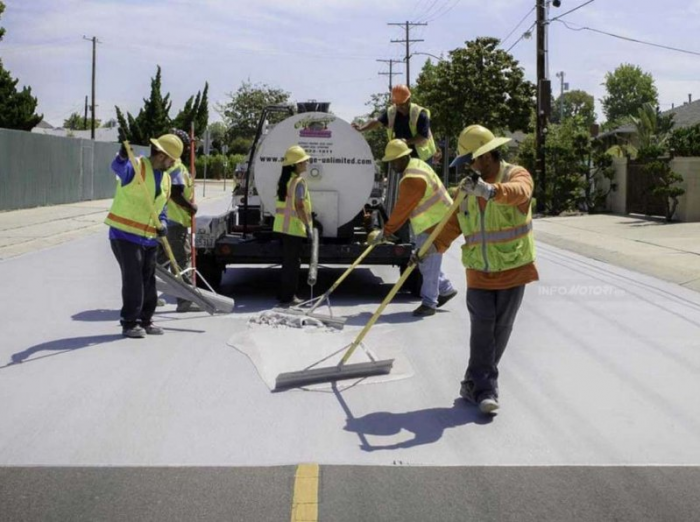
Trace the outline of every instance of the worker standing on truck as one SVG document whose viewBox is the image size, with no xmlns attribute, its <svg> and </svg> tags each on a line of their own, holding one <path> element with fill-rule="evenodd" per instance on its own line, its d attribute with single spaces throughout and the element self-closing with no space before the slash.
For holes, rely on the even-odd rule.
<svg viewBox="0 0 700 522">
<path fill-rule="evenodd" d="M 156 238 L 167 235 L 166 205 L 170 195 L 170 177 L 165 173 L 181 156 L 183 149 L 182 141 L 174 134 L 166 134 L 151 140 L 150 158 L 141 157 L 139 165 L 142 171 L 137 174 L 142 177 L 148 196 L 135 178 L 135 173 L 124 144 L 110 166 L 118 178 L 115 196 L 105 223 L 110 226 L 109 237 L 112 250 L 119 264 L 122 278 L 122 296 L 121 323 L 124 337 L 142 338 L 148 335 L 163 335 L 163 329 L 153 324 L 152 319 L 157 300 L 155 272 L 157 249 Z M 160 223 L 154 223 L 151 216 L 153 207 L 158 215 Z"/>
<path fill-rule="evenodd" d="M 180 139 L 184 146 L 183 154 L 167 172 L 171 180 L 171 194 L 167 204 L 167 215 L 168 221 L 167 238 L 170 245 L 176 262 L 181 271 L 191 266 L 191 249 L 189 228 L 198 209 L 196 204 L 192 202 L 194 194 L 194 182 L 186 166 L 189 159 L 189 153 L 190 139 L 186 132 L 179 129 L 171 129 L 171 133 Z M 199 307 L 190 301 L 178 297 L 176 312 L 200 311 Z M 158 263 L 162 265 L 169 261 L 162 246 L 159 248 Z M 184 274 L 183 279 L 187 284 L 191 284 L 191 278 Z"/>
<path fill-rule="evenodd" d="M 411 157 L 411 150 L 403 140 L 395 139 L 388 143 L 382 161 L 390 162 L 393 169 L 402 175 L 399 187 L 398 198 L 394 209 L 383 229 L 370 234 L 369 243 L 375 244 L 394 233 L 409 219 L 418 250 L 425 243 L 435 225 L 440 222 L 451 205 L 452 201 L 440 179 L 428 164 L 417 158 Z M 442 254 L 425 257 L 418 265 L 423 279 L 421 290 L 422 304 L 412 312 L 414 316 L 422 317 L 434 315 L 437 308 L 443 306 L 458 293 L 441 270 Z"/>
<path fill-rule="evenodd" d="M 416 104 L 411 102 L 411 93 L 407 85 L 397 85 L 392 88 L 391 97 L 392 105 L 377 118 L 360 125 L 353 123 L 352 127 L 361 132 L 375 129 L 381 126 L 386 127 L 389 140 L 402 139 L 409 145 L 412 155 L 430 164 L 437 151 L 430 126 L 430 111 Z"/>
<path fill-rule="evenodd" d="M 296 295 L 298 288 L 302 246 L 305 238 L 312 239 L 312 205 L 310 195 L 302 175 L 306 172 L 310 157 L 300 145 L 293 145 L 285 152 L 282 164 L 282 170 L 278 183 L 275 217 L 273 227 L 273 231 L 281 235 L 283 253 L 282 258 L 281 280 L 278 294 L 279 306 L 289 306 L 299 304 L 303 301 Z"/>
<path fill-rule="evenodd" d="M 498 410 L 498 365 L 505 350 L 523 297 L 526 284 L 539 280 L 535 262 L 535 247 L 532 229 L 531 201 L 534 185 L 531 175 L 525 168 L 503 162 L 498 148 L 511 140 L 507 138 L 496 138 L 487 128 L 472 124 L 461 132 L 458 142 L 459 155 L 450 166 L 478 172 L 480 176 L 466 176 L 459 187 L 468 194 L 461 206 L 435 240 L 433 252 L 444 252 L 456 237 L 463 235 L 466 243 L 462 248 L 462 263 L 466 267 L 467 287 L 467 306 L 470 316 L 470 354 L 468 366 L 460 390 L 461 398 L 478 405 L 482 413 L 493 414 Z"/>
</svg>

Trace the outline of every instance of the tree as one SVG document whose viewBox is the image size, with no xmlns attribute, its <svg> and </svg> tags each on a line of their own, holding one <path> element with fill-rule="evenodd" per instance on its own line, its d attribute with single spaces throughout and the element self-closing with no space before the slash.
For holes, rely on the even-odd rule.
<svg viewBox="0 0 700 522">
<path fill-rule="evenodd" d="M 222 117 L 228 128 L 228 139 L 233 141 L 237 138 L 254 139 L 260 114 L 265 107 L 271 105 L 283 105 L 288 103 L 290 93 L 280 89 L 272 88 L 264 84 L 254 84 L 244 81 L 235 93 L 228 93 L 229 101 L 217 105 L 216 109 Z M 277 123 L 285 119 L 287 115 L 274 113 L 270 115 L 270 124 Z"/>
<path fill-rule="evenodd" d="M 9 72 L 4 67 L 0 59 L 0 127 L 5 128 L 29 131 L 34 127 L 43 119 L 43 115 L 34 113 L 38 103 L 37 98 L 31 95 L 31 87 L 25 86 L 19 92 L 17 88 L 18 79 L 14 79 Z M 0 1 L 0 17 L 5 9 L 5 4 Z M 0 41 L 4 35 L 5 29 L 0 26 Z"/>
<path fill-rule="evenodd" d="M 596 120 L 596 116 L 594 108 L 594 97 L 582 90 L 574 90 L 564 93 L 554 101 L 552 108 L 551 123 L 562 123 L 561 114 L 564 120 L 580 115 L 582 124 L 587 128 L 594 124 Z"/>
<path fill-rule="evenodd" d="M 388 141 L 387 130 L 382 127 L 374 130 L 364 132 L 364 137 L 370 146 L 374 158 L 382 158 Z M 389 94 L 385 92 L 371 95 L 370 100 L 365 105 L 370 106 L 371 110 L 369 113 L 355 118 L 354 122 L 360 124 L 364 123 L 370 119 L 377 116 L 389 106 Z"/>
<path fill-rule="evenodd" d="M 675 115 L 672 113 L 665 116 L 661 114 L 658 108 L 647 102 L 639 108 L 636 115 L 629 118 L 635 127 L 640 151 L 655 146 L 666 147 L 670 135 L 673 128 L 673 120 Z"/>
<path fill-rule="evenodd" d="M 191 96 L 186 102 L 183 108 L 172 122 L 173 127 L 183 130 L 189 134 L 193 122 L 195 125 L 195 135 L 201 137 L 203 135 L 208 123 L 208 81 L 202 92 L 197 92 L 196 96 Z"/>
<path fill-rule="evenodd" d="M 171 127 L 171 121 L 169 114 L 172 102 L 168 93 L 164 97 L 161 92 L 161 69 L 158 65 L 156 76 L 151 81 L 151 88 L 150 97 L 144 100 L 144 106 L 134 118 L 128 111 L 125 117 L 120 109 L 116 106 L 117 119 L 119 123 L 119 141 L 128 140 L 134 144 L 147 145 L 150 138 L 158 136 L 168 132 Z"/>
<path fill-rule="evenodd" d="M 229 145 L 226 141 L 227 130 L 226 125 L 222 122 L 218 121 L 210 124 L 208 128 L 212 145 L 212 148 L 218 151 L 222 151 L 222 145 Z"/>
<path fill-rule="evenodd" d="M 658 93 L 652 75 L 643 71 L 640 67 L 629 64 L 621 64 L 613 73 L 607 72 L 605 78 L 605 84 L 607 95 L 601 101 L 607 120 L 606 127 L 613 128 L 626 118 L 637 113 L 644 103 L 650 103 L 654 106 L 658 106 Z"/>
<path fill-rule="evenodd" d="M 415 99 L 431 111 L 431 126 L 435 134 L 447 137 L 454 143 L 461 130 L 468 125 L 478 123 L 495 132 L 506 129 L 512 130 L 528 130 L 534 104 L 535 86 L 525 79 L 523 69 L 512 56 L 498 47 L 499 41 L 494 38 L 486 37 L 466 42 L 465 47 L 449 51 L 449 58 L 434 64 L 427 62 L 417 80 L 415 91 Z"/>
<path fill-rule="evenodd" d="M 78 113 L 74 111 L 68 118 L 64 120 L 63 124 L 63 128 L 73 130 L 91 130 L 91 125 L 90 120 L 85 121 L 84 116 L 82 116 Z M 96 118 L 95 123 L 96 127 L 99 127 L 102 121 Z"/>
</svg>

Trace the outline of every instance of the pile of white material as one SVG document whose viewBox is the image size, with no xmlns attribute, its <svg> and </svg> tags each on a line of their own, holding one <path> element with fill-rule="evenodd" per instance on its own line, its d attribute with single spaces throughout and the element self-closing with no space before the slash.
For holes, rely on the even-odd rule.
<svg viewBox="0 0 700 522">
<path fill-rule="evenodd" d="M 274 311 L 266 311 L 256 317 L 249 319 L 248 325 L 261 325 L 270 326 L 276 328 L 297 328 L 302 329 L 307 327 L 323 329 L 330 331 L 334 330 L 328 327 L 320 320 L 309 316 L 286 314 Z"/>
</svg>

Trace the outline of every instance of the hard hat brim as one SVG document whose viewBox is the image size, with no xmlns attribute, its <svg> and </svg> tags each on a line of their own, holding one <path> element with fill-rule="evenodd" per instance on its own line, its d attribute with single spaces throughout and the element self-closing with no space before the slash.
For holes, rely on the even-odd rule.
<svg viewBox="0 0 700 522">
<path fill-rule="evenodd" d="M 499 137 L 495 138 L 481 147 L 472 153 L 472 157 L 474 160 L 486 153 L 491 151 L 511 141 L 511 138 Z"/>
<path fill-rule="evenodd" d="M 165 154 L 170 158 L 174 160 L 180 159 L 177 157 L 172 156 L 167 150 L 165 150 L 162 146 L 158 141 L 158 140 L 151 138 L 150 140 L 151 144 L 155 146 L 157 150 Z"/>
<path fill-rule="evenodd" d="M 284 161 L 282 162 L 282 166 L 289 166 L 297 164 L 310 159 L 310 155 L 306 154 L 301 158 L 292 162 Z"/>
<path fill-rule="evenodd" d="M 412 153 L 412 149 L 408 148 L 408 149 L 403 151 L 399 154 L 395 155 L 396 156 L 385 155 L 382 159 L 383 162 L 387 162 L 392 161 L 411 154 Z"/>
<path fill-rule="evenodd" d="M 451 168 L 458 167 L 466 163 L 471 163 L 472 159 L 472 155 L 473 154 L 470 153 L 456 157 L 450 164 L 449 167 Z"/>
</svg>

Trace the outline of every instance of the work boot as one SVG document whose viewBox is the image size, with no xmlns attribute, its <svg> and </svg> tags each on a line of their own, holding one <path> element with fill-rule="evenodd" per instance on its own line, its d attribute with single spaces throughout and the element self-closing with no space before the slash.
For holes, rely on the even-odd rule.
<svg viewBox="0 0 700 522">
<path fill-rule="evenodd" d="M 180 313 L 191 312 L 198 312 L 202 309 L 196 304 L 192 302 L 188 301 L 183 301 L 178 304 L 176 308 L 176 312 Z"/>
<path fill-rule="evenodd" d="M 162 298 L 159 297 L 157 300 L 157 302 L 156 306 L 158 307 L 162 307 L 166 305 L 166 301 Z"/>
<path fill-rule="evenodd" d="M 418 308 L 414 310 L 412 315 L 414 316 L 421 317 L 425 317 L 435 315 L 436 311 L 434 308 L 427 306 L 428 305 L 421 304 Z"/>
<path fill-rule="evenodd" d="M 157 326 L 152 323 L 147 323 L 142 325 L 143 329 L 147 335 L 163 335 L 164 331 L 161 327 Z"/>
<path fill-rule="evenodd" d="M 472 404 L 476 405 L 477 403 L 474 396 L 473 391 L 473 383 L 466 381 L 462 381 L 460 391 L 460 396 L 466 401 Z"/>
<path fill-rule="evenodd" d="M 495 415 L 500 406 L 499 405 L 497 397 L 494 394 L 487 393 L 480 397 L 479 404 L 479 410 L 484 414 Z"/>
<path fill-rule="evenodd" d="M 439 308 L 446 304 L 446 303 L 458 294 L 457 290 L 453 290 L 453 291 L 447 294 L 438 296 L 437 301 L 437 307 Z"/>
<path fill-rule="evenodd" d="M 122 335 L 127 338 L 135 338 L 133 339 L 142 338 L 146 338 L 146 330 L 139 325 L 135 325 L 130 327 L 123 327 Z"/>
</svg>

